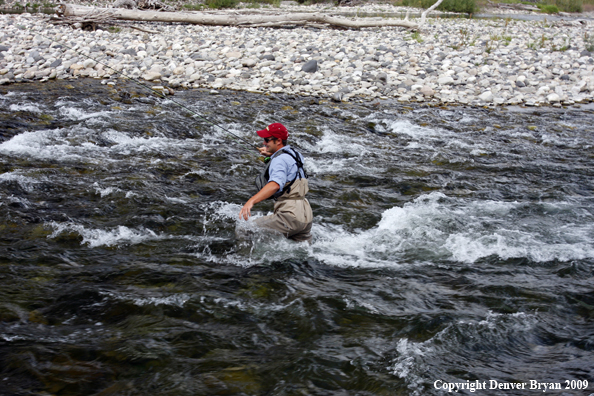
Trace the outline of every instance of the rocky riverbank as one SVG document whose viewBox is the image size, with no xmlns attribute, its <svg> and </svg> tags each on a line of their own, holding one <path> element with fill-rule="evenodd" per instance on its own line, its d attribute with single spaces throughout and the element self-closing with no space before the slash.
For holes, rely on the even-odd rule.
<svg viewBox="0 0 594 396">
<path fill-rule="evenodd" d="M 37 80 L 84 78 L 97 78 L 116 85 L 119 72 L 148 82 L 167 93 L 182 88 L 232 89 L 268 93 L 279 92 L 345 101 L 358 100 L 396 99 L 402 102 L 454 103 L 476 105 L 567 105 L 592 101 L 594 90 L 594 24 L 588 20 L 541 22 L 504 19 L 492 20 L 431 18 L 419 33 L 400 28 L 371 28 L 363 30 L 239 28 L 156 23 L 135 23 L 111 30 L 86 31 L 51 24 L 46 16 L 35 14 L 0 15 L 0 85 Z"/>
</svg>

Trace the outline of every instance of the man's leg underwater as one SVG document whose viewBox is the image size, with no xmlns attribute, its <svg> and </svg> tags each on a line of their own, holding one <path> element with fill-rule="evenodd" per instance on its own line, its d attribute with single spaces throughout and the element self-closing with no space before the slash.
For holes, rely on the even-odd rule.
<svg viewBox="0 0 594 396">
<path fill-rule="evenodd" d="M 311 232 L 312 223 L 303 223 L 298 221 L 292 216 L 281 213 L 275 214 L 259 218 L 253 221 L 259 226 L 257 227 L 273 230 L 282 234 L 287 238 L 297 241 L 308 241 L 310 244 L 312 239 Z"/>
</svg>

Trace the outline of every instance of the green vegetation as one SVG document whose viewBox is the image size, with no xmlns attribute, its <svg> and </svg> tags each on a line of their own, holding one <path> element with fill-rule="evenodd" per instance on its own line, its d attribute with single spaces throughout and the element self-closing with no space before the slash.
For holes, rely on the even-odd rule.
<svg viewBox="0 0 594 396">
<path fill-rule="evenodd" d="M 231 8 L 235 8 L 239 4 L 240 0 L 205 0 L 204 4 L 185 4 L 181 7 L 188 10 L 197 11 L 203 10 L 208 8 L 213 9 Z M 247 3 L 246 7 L 256 9 L 269 6 L 276 7 L 280 7 L 281 0 L 248 0 L 243 3 Z"/>
<path fill-rule="evenodd" d="M 478 9 L 478 6 L 475 0 L 444 0 L 437 8 L 437 10 L 448 12 L 453 12 L 471 14 L 475 13 Z M 418 7 L 427 9 L 437 2 L 437 0 L 402 0 L 402 5 L 407 6 Z"/>
<path fill-rule="evenodd" d="M 555 4 L 561 11 L 568 12 L 583 12 L 584 7 L 583 6 L 583 0 L 555 0 Z"/>
<path fill-rule="evenodd" d="M 234 8 L 239 2 L 239 0 L 205 0 L 204 4 L 209 8 L 213 9 Z"/>
<path fill-rule="evenodd" d="M 200 11 L 204 9 L 205 8 L 204 4 L 185 4 L 181 7 L 184 9 L 192 11 Z"/>
<path fill-rule="evenodd" d="M 468 46 L 475 46 L 476 41 L 478 37 L 479 36 L 471 36 L 467 28 L 461 28 L 460 31 L 460 36 L 461 34 L 460 40 L 456 43 L 450 45 L 450 47 L 456 50 Z"/>
<path fill-rule="evenodd" d="M 529 49 L 537 50 L 544 47 L 547 39 L 544 35 L 544 34 L 539 38 L 537 39 L 533 42 L 529 41 L 527 46 L 528 46 Z M 532 36 L 530 33 L 530 37 L 532 38 Z"/>
<path fill-rule="evenodd" d="M 557 6 L 556 5 L 542 4 L 537 4 L 537 6 L 541 11 L 542 12 L 549 14 L 555 14 L 559 13 L 559 10 Z"/>
<path fill-rule="evenodd" d="M 326 0 L 298 0 L 296 1 L 300 4 L 317 4 L 327 2 Z"/>
<path fill-rule="evenodd" d="M 267 6 L 267 5 L 275 7 L 280 7 L 280 4 L 281 0 L 243 0 L 243 3 L 248 3 L 248 8 L 259 8 L 262 6 Z"/>
<path fill-rule="evenodd" d="M 497 3 L 520 4 L 535 6 L 541 9 L 541 12 L 552 14 L 560 12 L 575 12 L 594 11 L 594 0 L 543 0 L 539 3 L 517 0 L 496 0 Z M 477 12 L 479 8 L 488 5 L 486 0 L 445 0 L 436 8 L 441 11 L 463 13 L 471 15 Z M 427 9 L 434 4 L 437 0 L 394 0 L 393 4 L 398 5 L 415 7 Z"/>
<path fill-rule="evenodd" d="M 419 43 L 423 43 L 424 41 L 422 37 L 421 36 L 419 31 L 415 31 L 411 34 L 411 38 Z"/>
<path fill-rule="evenodd" d="M 570 41 L 570 39 L 568 39 L 564 42 L 566 43 L 562 46 L 558 47 L 557 46 L 552 44 L 552 50 L 554 51 L 558 51 L 562 52 L 566 51 L 571 48 Z"/>
</svg>

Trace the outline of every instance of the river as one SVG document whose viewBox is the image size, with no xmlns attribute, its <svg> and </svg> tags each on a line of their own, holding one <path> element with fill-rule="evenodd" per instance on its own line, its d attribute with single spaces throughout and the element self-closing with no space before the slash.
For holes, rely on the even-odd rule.
<svg viewBox="0 0 594 396">
<path fill-rule="evenodd" d="M 553 394 L 584 396 L 594 393 L 594 120 L 591 108 L 502 108 L 436 107 L 380 102 L 366 104 L 325 102 L 316 99 L 226 91 L 179 91 L 173 99 L 242 138 L 259 144 L 255 131 L 275 121 L 289 127 L 291 142 L 303 152 L 310 176 L 310 200 L 314 213 L 313 244 L 299 244 L 253 230 L 252 223 L 238 220 L 239 208 L 256 191 L 252 182 L 264 163 L 220 128 L 192 116 L 168 100 L 152 97 L 133 84 L 110 88 L 93 80 L 0 86 L 0 395 L 446 395 L 446 383 L 468 386 L 456 394 L 507 395 L 543 394 L 530 388 L 531 381 L 569 386 Z M 273 205 L 261 202 L 252 212 L 256 217 L 268 214 Z M 497 388 L 523 382 L 525 390 Z M 487 389 L 467 388 L 478 383 Z"/>
</svg>

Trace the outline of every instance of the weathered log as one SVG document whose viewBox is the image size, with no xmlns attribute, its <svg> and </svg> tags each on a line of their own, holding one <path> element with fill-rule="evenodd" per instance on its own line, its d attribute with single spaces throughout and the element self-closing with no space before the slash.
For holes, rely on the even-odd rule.
<svg viewBox="0 0 594 396">
<path fill-rule="evenodd" d="M 251 15 L 219 14 L 196 12 L 164 12 L 118 9 L 96 8 L 63 3 L 59 8 L 58 14 L 67 17 L 77 17 L 93 19 L 93 14 L 98 13 L 104 14 L 109 13 L 110 18 L 122 20 L 163 22 L 176 22 L 206 25 L 229 26 L 274 26 L 314 24 L 321 24 L 334 27 L 347 28 L 386 27 L 403 27 L 415 30 L 419 27 L 415 22 L 391 19 L 372 19 L 368 18 L 356 20 L 329 16 L 318 13 L 298 13 L 275 15 Z"/>
<path fill-rule="evenodd" d="M 421 26 L 423 26 L 425 23 L 427 15 L 436 8 L 443 2 L 443 0 L 439 0 L 421 14 L 421 20 L 419 24 Z"/>
</svg>

